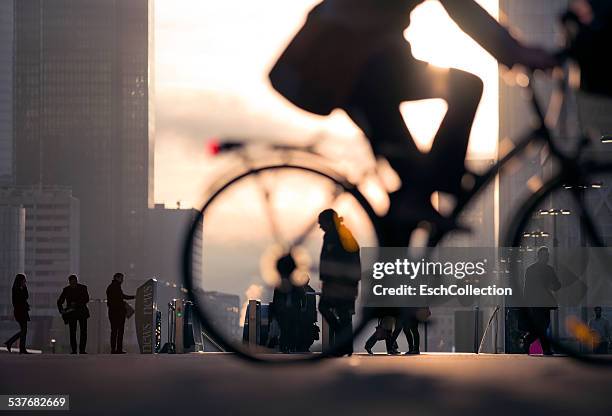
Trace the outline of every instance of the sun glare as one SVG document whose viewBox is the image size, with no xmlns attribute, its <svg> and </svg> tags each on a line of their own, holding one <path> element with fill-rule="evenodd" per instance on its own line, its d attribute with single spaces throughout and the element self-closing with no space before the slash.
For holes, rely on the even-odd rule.
<svg viewBox="0 0 612 416">
<path fill-rule="evenodd" d="M 278 139 L 303 140 L 325 133 L 336 139 L 351 140 L 361 133 L 342 111 L 336 111 L 329 117 L 313 116 L 292 106 L 270 87 L 267 75 L 272 64 L 305 18 L 307 12 L 318 0 L 268 0 L 264 2 L 251 2 L 244 0 L 183 0 L 179 3 L 168 0 L 156 0 L 156 87 L 159 97 L 174 97 L 186 91 L 192 92 L 189 97 L 198 97 L 191 107 L 203 109 L 194 122 L 204 132 L 184 139 L 192 143 L 209 135 L 233 134 L 252 135 L 254 131 L 274 131 Z M 485 81 L 485 93 L 472 131 L 468 158 L 495 158 L 498 131 L 498 70 L 495 60 L 457 27 L 438 1 L 428 0 L 413 11 L 411 25 L 405 34 L 416 57 L 439 67 L 455 67 L 477 74 Z M 403 104 L 401 109 L 407 125 L 421 149 L 428 149 L 446 109 L 446 104 L 439 99 Z M 156 200 L 175 201 L 177 197 L 174 185 L 177 175 L 177 163 L 170 156 L 157 155 L 161 163 L 156 170 Z M 158 141 L 166 150 L 169 145 L 179 146 L 175 131 L 168 131 L 168 125 L 158 129 Z M 495 17 L 498 13 L 498 0 L 478 0 Z M 237 104 L 220 108 L 219 100 Z M 193 172 L 184 173 L 186 183 L 192 180 Z M 265 129 L 265 123 L 273 123 L 274 128 Z"/>
<path fill-rule="evenodd" d="M 469 158 L 494 158 L 496 153 L 498 132 L 498 70 L 496 61 L 473 40 L 463 32 L 452 20 L 438 1 L 428 0 L 412 12 L 410 27 L 405 32 L 406 39 L 410 42 L 413 54 L 416 58 L 444 68 L 453 67 L 477 74 L 484 82 L 485 88 L 483 98 L 473 127 L 468 155 Z M 419 101 L 400 107 L 405 121 L 420 149 L 429 150 L 434 136 L 437 128 L 447 107 L 432 100 Z M 499 10 L 498 0 L 477 0 L 490 14 L 497 18 Z"/>
</svg>

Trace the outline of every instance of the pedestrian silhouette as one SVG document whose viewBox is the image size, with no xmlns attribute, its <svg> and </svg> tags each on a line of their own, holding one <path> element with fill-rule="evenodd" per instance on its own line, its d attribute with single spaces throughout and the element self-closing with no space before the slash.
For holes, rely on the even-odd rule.
<svg viewBox="0 0 612 416">
<path fill-rule="evenodd" d="M 556 300 L 552 292 L 559 290 L 561 286 L 554 269 L 548 263 L 550 255 L 547 247 L 540 247 L 537 252 L 537 261 L 526 269 L 525 276 L 524 296 L 527 303 L 528 307 L 522 309 L 521 328 L 527 332 L 523 338 L 523 348 L 525 353 L 529 353 L 529 346 L 537 339 L 539 339 L 544 355 L 552 355 L 552 351 L 547 334 L 550 324 L 550 311 L 557 308 Z"/>
<path fill-rule="evenodd" d="M 273 87 L 296 106 L 316 114 L 327 115 L 335 108 L 343 109 L 368 138 L 375 154 L 386 159 L 401 178 L 403 188 L 391 195 L 391 204 L 385 219 L 382 246 L 406 246 L 410 239 L 410 230 L 420 221 L 427 220 L 440 229 L 449 229 L 455 226 L 432 207 L 430 197 L 433 191 L 443 191 L 456 195 L 461 192 L 462 179 L 466 171 L 464 161 L 473 120 L 482 95 L 483 83 L 477 76 L 457 69 L 433 70 L 429 64 L 415 59 L 404 37 L 404 30 L 409 25 L 411 11 L 425 0 L 325 0 L 312 9 L 305 23 L 275 64 L 270 74 Z M 531 68 L 547 68 L 556 65 L 556 60 L 542 50 L 523 46 L 474 0 L 439 0 L 451 17 L 462 29 L 502 63 L 509 67 L 519 63 Z M 447 103 L 448 109 L 428 154 L 421 153 L 416 146 L 403 120 L 399 107 L 402 102 L 442 97 Z"/>
<path fill-rule="evenodd" d="M 121 286 L 124 280 L 124 273 L 115 273 L 112 281 L 106 290 L 107 300 L 108 314 L 111 327 L 111 334 L 110 338 L 111 350 L 111 354 L 125 354 L 123 347 L 123 339 L 125 323 L 127 312 L 125 300 L 135 299 L 135 296 L 125 295 L 122 290 Z"/>
<path fill-rule="evenodd" d="M 323 242 L 320 259 L 320 279 L 322 283 L 321 298 L 319 304 L 319 310 L 330 326 L 330 345 L 332 353 L 340 356 L 353 354 L 353 346 L 352 316 L 355 312 L 355 303 L 358 293 L 358 285 L 360 280 L 361 270 L 359 246 L 349 229 L 343 223 L 343 219 L 332 209 L 326 209 L 319 214 L 318 220 L 320 227 L 324 232 Z"/>
<path fill-rule="evenodd" d="M 300 309 L 301 301 L 304 296 L 304 289 L 293 284 L 290 277 L 297 267 L 291 253 L 280 258 L 277 262 L 277 270 L 280 275 L 280 281 L 273 294 L 273 313 L 280 327 L 279 347 L 281 352 L 286 353 L 296 352 L 298 349 L 300 326 Z"/>
<path fill-rule="evenodd" d="M 386 348 L 389 355 L 396 355 L 400 353 L 397 343 L 393 337 L 393 331 L 396 324 L 396 319 L 391 316 L 386 316 L 379 319 L 375 331 L 368 339 L 364 347 L 368 354 L 373 355 L 372 349 L 378 341 L 385 341 Z"/>
<path fill-rule="evenodd" d="M 300 329 L 298 334 L 297 351 L 302 352 L 308 352 L 314 341 L 319 339 L 319 329 L 317 325 L 317 315 L 315 291 L 307 282 L 302 289 L 299 304 L 299 325 Z"/>
<path fill-rule="evenodd" d="M 87 354 L 86 350 L 87 338 L 87 320 L 90 316 L 87 304 L 89 301 L 89 296 L 87 286 L 78 283 L 78 277 L 73 274 L 68 277 L 69 285 L 65 287 L 57 301 L 58 310 L 62 316 L 64 321 L 69 327 L 70 336 L 71 354 L 77 354 L 77 340 L 76 335 L 78 323 L 80 331 L 79 348 L 79 354 Z M 66 307 L 63 306 L 66 302 Z"/>
<path fill-rule="evenodd" d="M 431 314 L 429 308 L 405 307 L 407 308 L 399 308 L 394 331 L 391 338 L 395 344 L 400 333 L 400 332 L 404 332 L 409 348 L 405 355 L 416 355 L 420 354 L 420 336 L 418 328 L 419 322 L 428 318 Z"/>
<path fill-rule="evenodd" d="M 593 353 L 598 354 L 607 354 L 608 352 L 610 337 L 612 333 L 609 321 L 602 315 L 602 308 L 598 306 L 594 308 L 594 317 L 589 321 L 588 325 L 593 334 Z"/>
<path fill-rule="evenodd" d="M 27 323 L 30 319 L 28 311 L 29 312 L 30 307 L 27 301 L 29 296 L 28 293 L 25 274 L 19 273 L 15 277 L 12 289 L 12 301 L 14 317 L 20 327 L 19 331 L 5 342 L 4 344 L 10 353 L 12 345 L 18 338 L 19 340 L 20 354 L 29 354 L 26 348 L 27 328 Z"/>
</svg>

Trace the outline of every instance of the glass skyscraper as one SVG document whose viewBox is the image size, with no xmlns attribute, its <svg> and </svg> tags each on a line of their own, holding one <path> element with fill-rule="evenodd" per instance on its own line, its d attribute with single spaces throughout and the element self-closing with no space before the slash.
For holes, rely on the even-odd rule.
<svg viewBox="0 0 612 416">
<path fill-rule="evenodd" d="M 19 0 L 14 3 L 15 40 L 14 133 L 16 148 L 16 177 L 18 185 L 36 185 L 69 186 L 80 201 L 81 231 L 80 269 L 83 281 L 102 297 L 104 288 L 114 272 L 123 271 L 128 278 L 145 279 L 141 274 L 145 221 L 148 208 L 153 206 L 153 53 L 153 2 L 148 0 Z"/>
<path fill-rule="evenodd" d="M 14 180 L 13 121 L 13 77 L 14 17 L 13 8 L 14 0 L 0 0 L 0 185 L 8 185 L 12 184 Z"/>
</svg>

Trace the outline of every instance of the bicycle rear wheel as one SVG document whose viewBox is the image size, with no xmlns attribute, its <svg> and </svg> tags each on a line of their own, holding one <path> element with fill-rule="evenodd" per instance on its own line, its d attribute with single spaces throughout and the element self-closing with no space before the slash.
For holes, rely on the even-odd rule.
<svg viewBox="0 0 612 416">
<path fill-rule="evenodd" d="M 593 329 L 594 308 L 601 307 L 604 315 L 612 316 L 612 276 L 608 273 L 612 266 L 612 201 L 610 191 L 612 187 L 612 164 L 592 164 L 579 178 L 557 175 L 531 196 L 519 211 L 510 225 L 505 242 L 512 286 L 524 292 L 518 304 L 506 305 L 506 352 L 546 352 L 549 343 L 554 352 L 568 355 L 587 362 L 612 366 L 612 361 L 598 355 L 609 352 L 606 337 Z M 534 292 L 534 285 L 525 283 L 527 268 L 538 261 L 539 255 L 545 263 L 546 249 L 537 255 L 541 247 L 547 247 L 549 254 L 548 264 L 553 268 L 560 284 L 558 291 L 548 285 L 548 291 L 555 298 L 550 304 L 543 301 Z M 531 273 L 527 280 L 533 281 L 535 274 Z"/>
<path fill-rule="evenodd" d="M 321 358 L 334 351 L 322 351 L 321 341 L 311 344 L 315 323 L 323 331 L 323 324 L 316 310 L 318 296 L 308 290 L 308 295 L 295 297 L 300 303 L 298 308 L 289 308 L 286 317 L 273 317 L 275 308 L 269 306 L 281 282 L 281 268 L 289 262 L 293 269 L 290 280 L 300 291 L 308 286 L 319 293 L 318 266 L 322 235 L 318 229 L 317 218 L 320 211 L 333 207 L 353 232 L 361 246 L 376 246 L 379 238 L 376 215 L 367 200 L 358 189 L 335 172 L 321 168 L 287 164 L 278 164 L 251 169 L 211 189 L 208 198 L 194 220 L 186 238 L 183 261 L 185 286 L 197 309 L 203 328 L 224 350 L 235 352 L 242 357 L 257 361 L 276 362 L 301 361 Z M 296 328 L 292 340 L 299 339 L 290 354 L 278 355 L 280 326 L 286 331 Z M 321 353 L 311 355 L 308 350 Z"/>
</svg>

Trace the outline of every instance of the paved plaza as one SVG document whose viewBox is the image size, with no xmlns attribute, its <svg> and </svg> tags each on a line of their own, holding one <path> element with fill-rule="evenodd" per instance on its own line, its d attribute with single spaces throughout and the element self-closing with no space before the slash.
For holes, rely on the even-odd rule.
<svg viewBox="0 0 612 416">
<path fill-rule="evenodd" d="M 70 395 L 71 414 L 120 415 L 196 414 L 311 415 L 323 414 L 354 415 L 449 415 L 454 414 L 479 415 L 609 415 L 612 411 L 612 368 L 596 368 L 578 363 L 563 357 L 533 357 L 510 355 L 434 354 L 406 357 L 373 356 L 361 355 L 305 365 L 265 366 L 247 363 L 230 354 L 142 355 L 90 355 L 80 356 L 43 354 L 26 356 L 0 353 L 0 394 L 28 394 L 61 393 Z"/>
</svg>

